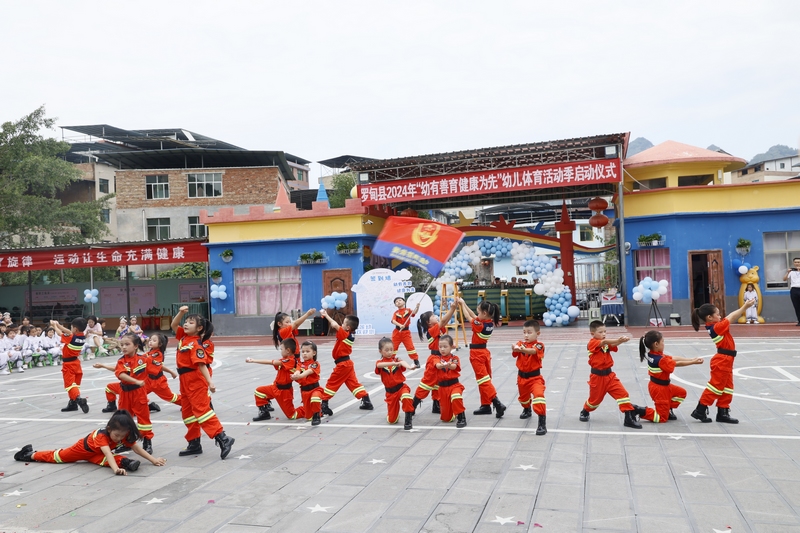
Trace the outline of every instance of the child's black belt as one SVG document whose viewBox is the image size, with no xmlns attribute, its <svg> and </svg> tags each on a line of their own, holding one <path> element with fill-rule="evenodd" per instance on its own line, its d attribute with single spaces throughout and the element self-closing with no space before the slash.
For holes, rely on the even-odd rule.
<svg viewBox="0 0 800 533">
<path fill-rule="evenodd" d="M 128 392 L 136 390 L 142 387 L 140 385 L 130 384 L 121 383 L 121 390 L 124 391 Z"/>
<path fill-rule="evenodd" d="M 441 387 L 447 387 L 455 385 L 459 383 L 459 380 L 456 378 L 452 379 L 438 382 L 438 386 Z"/>
<path fill-rule="evenodd" d="M 156 380 L 162 377 L 163 375 L 163 371 L 159 371 L 159 373 L 155 374 L 148 374 L 149 379 L 154 380 Z"/>
<path fill-rule="evenodd" d="M 591 368 L 591 374 L 597 375 L 600 376 L 606 376 L 611 374 L 613 370 L 610 368 L 601 370 L 593 368 Z"/>
<path fill-rule="evenodd" d="M 179 367 L 178 369 L 177 367 L 177 372 L 179 375 L 194 371 L 196 369 L 193 367 Z"/>
<path fill-rule="evenodd" d="M 486 349 L 487 345 L 487 343 L 482 343 L 484 344 L 469 344 L 469 348 L 472 349 Z"/>
<path fill-rule="evenodd" d="M 441 355 L 441 352 L 438 350 L 430 350 L 431 355 Z"/>
<path fill-rule="evenodd" d="M 74 361 L 78 359 L 78 357 L 76 356 L 74 357 L 70 357 L 62 358 L 62 362 L 65 363 Z"/>
<path fill-rule="evenodd" d="M 276 385 L 277 389 L 282 390 L 291 390 L 292 388 L 292 384 L 290 383 L 280 384 L 276 383 Z"/>
<path fill-rule="evenodd" d="M 319 387 L 319 382 L 314 382 L 316 383 L 306 384 L 308 385 L 303 385 L 300 387 L 301 391 L 311 391 Z"/>
<path fill-rule="evenodd" d="M 345 357 L 335 358 L 334 360 L 335 364 L 343 363 L 344 362 L 349 361 L 351 360 L 350 356 L 343 356 Z"/>
<path fill-rule="evenodd" d="M 385 392 L 388 394 L 392 394 L 398 392 L 403 387 L 404 383 L 401 383 L 394 386 L 385 388 Z"/>
<path fill-rule="evenodd" d="M 670 380 L 669 379 L 665 380 L 660 379 L 653 377 L 655 376 L 650 376 L 650 381 L 656 384 L 665 386 L 670 384 Z"/>
<path fill-rule="evenodd" d="M 522 378 L 529 378 L 536 377 L 540 376 L 541 373 L 539 369 L 529 372 L 518 371 L 518 376 Z"/>
<path fill-rule="evenodd" d="M 738 351 L 734 350 L 730 350 L 721 348 L 717 348 L 717 353 L 730 356 L 732 357 L 736 357 Z"/>
</svg>

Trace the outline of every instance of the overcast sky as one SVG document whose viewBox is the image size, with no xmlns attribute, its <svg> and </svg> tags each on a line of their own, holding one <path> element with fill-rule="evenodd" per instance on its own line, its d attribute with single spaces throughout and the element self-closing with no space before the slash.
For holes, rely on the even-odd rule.
<svg viewBox="0 0 800 533">
<path fill-rule="evenodd" d="M 797 43 L 800 1 L 781 1 L 486 1 L 333 1 L 253 2 L 190 1 L 85 2 L 0 0 L 0 121 L 15 120 L 44 104 L 60 125 L 110 124 L 127 129 L 181 127 L 250 149 L 283 150 L 313 161 L 346 154 L 385 158 L 622 132 L 658 143 L 669 139 L 703 147 L 713 143 L 746 160 L 776 143 L 797 147 L 800 131 L 800 48 Z"/>
</svg>

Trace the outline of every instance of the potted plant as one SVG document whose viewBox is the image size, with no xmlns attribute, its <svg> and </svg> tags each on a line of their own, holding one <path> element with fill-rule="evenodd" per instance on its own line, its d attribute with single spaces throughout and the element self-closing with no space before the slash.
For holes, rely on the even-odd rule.
<svg viewBox="0 0 800 533">
<path fill-rule="evenodd" d="M 213 283 L 218 284 L 221 282 L 222 278 L 222 272 L 219 270 L 214 269 L 210 271 L 209 275 Z"/>
<path fill-rule="evenodd" d="M 346 243 L 342 241 L 343 242 L 338 243 L 336 247 L 336 251 L 339 253 L 346 253 L 348 249 L 349 249 L 347 244 Z"/>
<path fill-rule="evenodd" d="M 225 250 L 219 254 L 223 261 L 227 263 L 228 263 L 232 260 L 233 256 L 233 252 L 231 249 L 227 249 Z"/>
<path fill-rule="evenodd" d="M 751 241 L 743 238 L 739 238 L 736 245 L 736 250 L 738 254 L 742 255 L 746 255 L 749 253 L 751 246 Z"/>
<path fill-rule="evenodd" d="M 351 241 L 348 246 L 351 251 L 357 251 L 359 248 L 359 243 L 356 241 Z"/>
<path fill-rule="evenodd" d="M 304 264 L 311 263 L 312 261 L 312 254 L 308 253 L 301 253 L 300 256 L 299 263 Z"/>
<path fill-rule="evenodd" d="M 316 251 L 311 254 L 312 261 L 316 262 L 320 262 L 324 259 L 324 255 L 321 251 Z"/>
</svg>

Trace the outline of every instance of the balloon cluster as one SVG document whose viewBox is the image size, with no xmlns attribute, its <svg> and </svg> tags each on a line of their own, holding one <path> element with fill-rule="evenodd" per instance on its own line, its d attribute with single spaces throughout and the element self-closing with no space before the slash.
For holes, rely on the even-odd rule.
<svg viewBox="0 0 800 533">
<path fill-rule="evenodd" d="M 746 274 L 752 267 L 751 263 L 743 262 L 737 258 L 732 261 L 732 265 L 735 271 L 742 275 Z"/>
<path fill-rule="evenodd" d="M 645 277 L 633 290 L 632 296 L 635 301 L 641 301 L 644 303 L 650 303 L 668 292 L 668 281 L 664 279 L 657 281 L 649 277 Z"/>
<path fill-rule="evenodd" d="M 210 295 L 212 299 L 226 300 L 228 296 L 226 292 L 226 285 L 218 285 L 214 284 L 210 286 Z"/>
<path fill-rule="evenodd" d="M 576 320 L 580 313 L 579 307 L 571 305 L 572 297 L 569 288 L 565 287 L 563 291 L 551 297 L 545 298 L 545 304 L 549 311 L 543 314 L 544 325 L 548 327 L 555 326 L 565 326 Z"/>
<path fill-rule="evenodd" d="M 85 289 L 84 292 L 84 302 L 89 303 L 97 303 L 98 301 L 99 291 L 96 289 Z"/>
<path fill-rule="evenodd" d="M 493 240 L 481 239 L 475 242 L 483 256 L 495 255 L 496 258 L 507 257 L 511 257 L 512 246 L 513 246 L 510 240 L 499 237 L 495 237 Z"/>
<path fill-rule="evenodd" d="M 442 282 L 452 282 L 473 273 L 473 266 L 477 266 L 480 262 L 481 252 L 476 242 L 462 247 L 458 254 L 445 263 L 440 277 L 435 280 L 434 285 L 439 291 Z"/>
<path fill-rule="evenodd" d="M 556 258 L 550 258 L 536 254 L 534 248 L 528 244 L 513 243 L 511 251 L 512 265 L 518 268 L 521 273 L 528 273 L 537 278 L 542 278 L 545 273 L 554 271 L 557 263 Z"/>
<path fill-rule="evenodd" d="M 324 296 L 321 300 L 321 307 L 324 309 L 341 309 L 346 306 L 347 294 L 334 291 L 329 295 Z"/>
</svg>

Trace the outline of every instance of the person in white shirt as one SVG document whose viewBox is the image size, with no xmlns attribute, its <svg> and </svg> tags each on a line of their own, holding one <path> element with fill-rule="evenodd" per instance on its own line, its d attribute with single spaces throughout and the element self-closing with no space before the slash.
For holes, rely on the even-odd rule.
<svg viewBox="0 0 800 533">
<path fill-rule="evenodd" d="M 800 326 L 800 257 L 795 257 L 793 260 L 793 268 L 788 268 L 783 280 L 785 281 L 789 280 L 790 298 L 796 314 L 797 322 L 796 326 Z"/>
<path fill-rule="evenodd" d="M 8 366 L 9 352 L 11 348 L 10 342 L 4 332 L 0 331 L 0 375 L 6 375 L 10 374 Z"/>
</svg>

